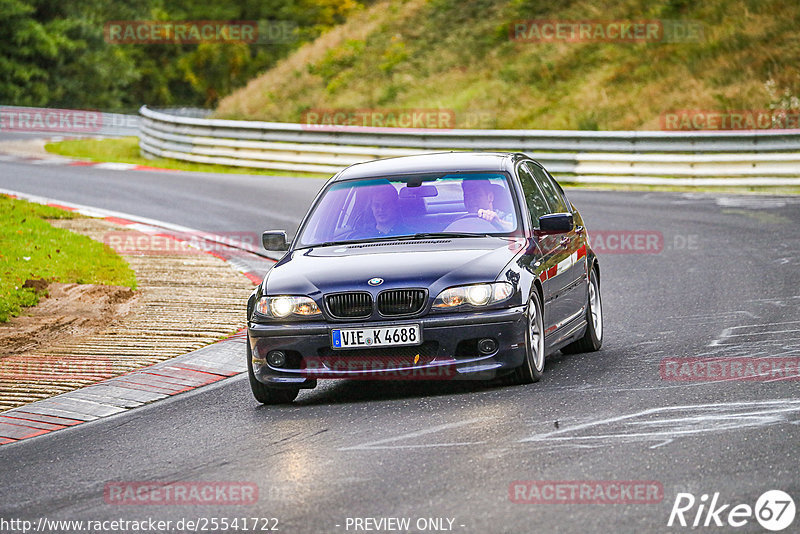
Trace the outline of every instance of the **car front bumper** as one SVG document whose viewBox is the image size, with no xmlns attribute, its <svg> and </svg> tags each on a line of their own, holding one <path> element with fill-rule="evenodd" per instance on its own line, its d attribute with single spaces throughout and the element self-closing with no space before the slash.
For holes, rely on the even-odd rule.
<svg viewBox="0 0 800 534">
<path fill-rule="evenodd" d="M 518 367 L 524 362 L 526 324 L 524 306 L 496 310 L 442 314 L 432 314 L 419 318 L 377 322 L 334 323 L 322 322 L 299 322 L 276 324 L 250 323 L 248 327 L 248 342 L 251 349 L 253 372 L 259 382 L 276 387 L 313 388 L 317 378 L 346 378 L 415 380 L 448 380 L 469 378 L 478 379 L 492 378 L 500 372 Z M 380 326 L 399 327 L 407 324 L 419 324 L 422 334 L 422 345 L 375 349 L 367 348 L 336 350 L 331 349 L 331 328 L 372 328 Z M 274 350 L 283 351 L 287 356 L 287 365 L 275 368 L 267 362 L 267 354 Z M 477 340 L 490 338 L 496 341 L 497 349 L 488 355 L 477 351 Z"/>
</svg>

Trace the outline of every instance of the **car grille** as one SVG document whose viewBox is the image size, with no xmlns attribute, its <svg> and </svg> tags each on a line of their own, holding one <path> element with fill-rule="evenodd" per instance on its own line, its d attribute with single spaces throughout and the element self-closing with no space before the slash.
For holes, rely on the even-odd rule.
<svg viewBox="0 0 800 534">
<path fill-rule="evenodd" d="M 415 314 L 422 310 L 425 303 L 426 291 L 419 289 L 399 289 L 397 290 L 388 290 L 383 292 L 378 295 L 378 309 L 381 315 L 386 316 L 398 316 Z"/>
<path fill-rule="evenodd" d="M 361 292 L 353 292 L 329 295 L 326 298 L 327 307 L 331 315 L 336 318 L 365 318 L 370 316 L 372 312 L 372 298 L 369 293 Z"/>
</svg>

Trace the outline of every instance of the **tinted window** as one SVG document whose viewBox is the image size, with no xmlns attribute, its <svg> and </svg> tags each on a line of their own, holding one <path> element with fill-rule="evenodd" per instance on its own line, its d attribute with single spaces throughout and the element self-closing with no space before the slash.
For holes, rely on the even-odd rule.
<svg viewBox="0 0 800 534">
<path fill-rule="evenodd" d="M 530 168 L 546 199 L 553 213 L 558 213 L 571 212 L 567 206 L 562 195 L 550 178 L 541 168 L 534 164 L 527 163 L 526 165 Z"/>
<path fill-rule="evenodd" d="M 540 216 L 549 213 L 549 208 L 531 172 L 528 170 L 527 165 L 523 164 L 518 167 L 518 172 L 523 191 L 528 209 L 530 213 L 533 226 L 538 228 L 538 220 Z"/>
</svg>

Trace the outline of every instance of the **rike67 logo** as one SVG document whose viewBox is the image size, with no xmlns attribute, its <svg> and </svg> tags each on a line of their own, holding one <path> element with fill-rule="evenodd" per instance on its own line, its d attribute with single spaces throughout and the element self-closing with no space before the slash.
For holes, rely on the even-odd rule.
<svg viewBox="0 0 800 534">
<path fill-rule="evenodd" d="M 674 502 L 667 525 L 669 527 L 677 526 L 694 528 L 703 527 L 718 527 L 737 528 L 747 525 L 754 519 L 766 530 L 775 532 L 784 530 L 793 524 L 796 512 L 796 506 L 791 496 L 782 490 L 769 490 L 762 494 L 756 501 L 755 506 L 743 503 L 734 505 L 721 501 L 719 492 L 715 492 L 710 499 L 708 494 L 702 494 L 698 500 L 692 493 L 678 493 Z"/>
</svg>

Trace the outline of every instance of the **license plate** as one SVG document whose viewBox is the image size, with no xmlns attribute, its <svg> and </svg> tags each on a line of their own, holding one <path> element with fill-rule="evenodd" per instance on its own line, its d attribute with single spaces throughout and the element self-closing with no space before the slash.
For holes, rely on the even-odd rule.
<svg viewBox="0 0 800 534">
<path fill-rule="evenodd" d="M 413 324 L 394 327 L 383 327 L 348 329 L 331 329 L 331 343 L 333 349 L 388 347 L 399 346 L 418 345 L 422 343 L 419 324 Z"/>
</svg>

